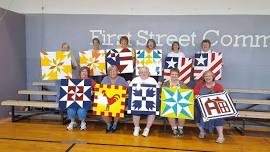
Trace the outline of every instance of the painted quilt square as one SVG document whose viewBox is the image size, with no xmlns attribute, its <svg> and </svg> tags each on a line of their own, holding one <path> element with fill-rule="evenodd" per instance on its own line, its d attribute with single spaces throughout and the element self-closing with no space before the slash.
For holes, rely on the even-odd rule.
<svg viewBox="0 0 270 152">
<path fill-rule="evenodd" d="M 95 90 L 93 109 L 93 114 L 96 115 L 108 116 L 117 117 L 124 117 L 125 106 L 125 102 L 126 98 L 127 87 L 123 86 L 119 86 L 102 84 L 96 84 L 95 87 L 94 92 Z"/>
<path fill-rule="evenodd" d="M 86 66 L 90 69 L 90 76 L 93 76 L 106 75 L 106 71 L 105 54 L 106 56 L 105 50 L 93 50 L 91 51 L 81 51 L 79 52 L 80 60 L 80 65 L 81 67 Z"/>
<path fill-rule="evenodd" d="M 193 90 L 189 89 L 172 88 L 166 87 L 162 87 L 161 99 L 161 103 L 160 116 L 164 117 L 177 118 L 185 119 L 189 119 L 193 120 L 194 118 L 194 97 Z"/>
<path fill-rule="evenodd" d="M 192 60 L 191 58 L 187 58 L 171 57 L 166 57 L 165 60 L 164 75 L 164 79 L 170 79 L 170 70 L 173 68 L 178 68 L 179 70 L 179 80 L 180 80 L 186 84 L 190 82 L 191 78 L 192 64 Z"/>
<path fill-rule="evenodd" d="M 77 109 L 78 108 L 82 108 L 87 109 L 85 110 L 91 109 L 92 105 L 91 96 L 92 85 L 92 81 L 88 79 L 62 79 L 60 83 L 60 90 L 59 103 L 59 107 L 60 109 L 73 108 Z"/>
<path fill-rule="evenodd" d="M 150 71 L 150 75 L 153 76 L 162 76 L 162 50 L 136 50 L 136 75 L 139 75 L 139 68 L 144 66 L 148 67 Z"/>
<path fill-rule="evenodd" d="M 133 84 L 133 85 L 129 87 L 128 92 L 129 96 L 128 101 L 128 109 L 127 113 L 130 114 L 139 114 L 150 115 L 154 114 L 155 115 L 159 115 L 160 105 L 160 89 L 157 85 L 149 84 Z"/>
<path fill-rule="evenodd" d="M 70 52 L 59 51 L 55 52 L 48 52 L 42 51 L 41 53 L 40 51 L 41 62 L 42 80 L 53 80 L 64 79 L 68 79 L 72 78 L 71 56 Z"/>
<path fill-rule="evenodd" d="M 214 119 L 232 117 L 237 117 L 239 114 L 236 110 L 232 100 L 228 93 L 225 91 L 221 93 L 210 94 L 206 95 L 201 95 L 197 97 L 201 111 L 203 115 L 203 121 L 206 121 L 204 122 Z"/>
<path fill-rule="evenodd" d="M 106 55 L 107 68 L 108 68 L 112 65 L 116 65 L 117 66 L 120 73 L 133 73 L 134 69 L 133 64 L 134 66 L 133 55 L 133 49 L 129 48 L 125 48 L 123 49 L 113 49 L 107 50 Z"/>
<path fill-rule="evenodd" d="M 222 64 L 223 66 L 222 57 L 222 53 L 218 52 L 213 52 L 209 53 L 197 53 L 195 54 L 194 63 L 194 79 L 196 80 L 201 79 L 204 72 L 208 70 L 212 71 L 215 75 L 215 79 L 218 80 L 220 80 L 222 76 Z"/>
</svg>

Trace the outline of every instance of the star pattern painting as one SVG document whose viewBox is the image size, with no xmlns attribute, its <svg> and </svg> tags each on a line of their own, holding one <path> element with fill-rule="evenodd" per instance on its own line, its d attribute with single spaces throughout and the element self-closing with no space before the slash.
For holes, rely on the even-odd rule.
<svg viewBox="0 0 270 152">
<path fill-rule="evenodd" d="M 133 55 L 133 49 L 129 48 L 125 48 L 123 49 L 113 49 L 107 50 L 106 55 L 107 68 L 108 68 L 112 65 L 116 65 L 118 67 L 119 73 L 133 73 L 134 69 L 133 64 L 134 66 Z"/>
<path fill-rule="evenodd" d="M 70 52 L 58 51 L 54 52 L 50 52 L 42 51 L 41 53 L 40 51 L 41 62 L 42 80 L 53 80 L 64 79 L 68 79 L 72 78 L 71 56 Z"/>
<path fill-rule="evenodd" d="M 212 71 L 215 75 L 215 79 L 218 80 L 220 80 L 222 76 L 222 64 L 223 66 L 222 57 L 222 53 L 218 52 L 213 52 L 209 53 L 197 53 L 195 54 L 194 65 L 194 79 L 196 80 L 201 79 L 204 72 L 208 70 Z"/>
<path fill-rule="evenodd" d="M 90 69 L 90 76 L 93 76 L 106 75 L 106 71 L 105 54 L 106 56 L 105 50 L 93 50 L 91 51 L 81 51 L 79 52 L 80 60 L 80 65 L 81 67 L 86 66 Z"/>
<path fill-rule="evenodd" d="M 190 82 L 191 78 L 192 64 L 192 60 L 191 58 L 187 58 L 171 57 L 167 57 L 165 58 L 164 75 L 164 79 L 166 79 L 166 80 L 170 79 L 170 70 L 173 68 L 178 68 L 179 70 L 179 80 L 180 80 L 186 84 Z"/>
<path fill-rule="evenodd" d="M 232 117 L 236 117 L 240 115 L 239 114 L 236 110 L 232 100 L 228 93 L 225 90 L 224 92 L 205 95 L 201 95 L 197 97 L 198 102 L 202 113 L 203 119 L 204 122 L 215 119 Z"/>
<path fill-rule="evenodd" d="M 153 76 L 162 76 L 162 50 L 136 50 L 136 75 L 139 75 L 139 69 L 144 66 L 148 67 L 150 71 L 150 75 Z"/>
<path fill-rule="evenodd" d="M 179 118 L 184 119 L 189 119 L 193 120 L 194 118 L 194 99 L 193 90 L 189 89 L 172 88 L 164 87 L 162 88 L 161 101 L 161 108 L 160 112 L 162 117 Z"/>
<path fill-rule="evenodd" d="M 128 101 L 128 109 L 127 113 L 130 114 L 139 114 L 150 115 L 154 114 L 155 115 L 159 115 L 160 105 L 160 89 L 157 85 L 149 84 L 133 84 L 133 85 L 129 87 L 128 92 L 129 96 Z"/>
<path fill-rule="evenodd" d="M 61 84 L 60 89 L 59 104 L 59 108 L 65 110 L 63 109 L 70 108 L 83 108 L 87 110 L 91 108 L 92 101 L 91 100 L 92 81 L 88 79 L 62 79 L 60 83 Z"/>
<path fill-rule="evenodd" d="M 120 86 L 101 84 L 96 84 L 95 87 L 94 92 L 95 90 L 93 109 L 93 114 L 96 115 L 108 116 L 117 117 L 124 117 L 125 103 L 127 89 L 128 88 L 124 86 Z"/>
</svg>

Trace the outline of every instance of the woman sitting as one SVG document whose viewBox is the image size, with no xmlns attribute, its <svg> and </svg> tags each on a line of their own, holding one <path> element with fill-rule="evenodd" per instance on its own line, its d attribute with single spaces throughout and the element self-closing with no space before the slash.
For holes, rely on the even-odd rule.
<svg viewBox="0 0 270 152">
<path fill-rule="evenodd" d="M 113 65 L 107 69 L 108 76 L 104 77 L 101 83 L 104 84 L 110 85 L 114 85 L 119 86 L 119 85 L 124 86 L 128 86 L 128 84 L 126 80 L 123 77 L 119 76 L 118 75 L 119 72 L 117 66 L 115 65 Z M 113 117 L 102 116 L 103 119 L 107 125 L 106 129 L 106 133 L 112 131 L 110 132 L 115 132 L 117 129 L 117 124 L 120 118 L 121 117 Z M 112 120 L 112 118 L 113 118 L 113 124 L 111 124 Z"/>
<path fill-rule="evenodd" d="M 158 85 L 157 81 L 154 78 L 150 77 L 149 78 L 150 74 L 149 69 L 146 67 L 141 67 L 139 70 L 139 77 L 134 78 L 129 85 L 130 86 L 132 86 L 134 84 L 139 84 L 137 85 L 146 84 L 151 84 Z M 147 137 L 149 133 L 151 127 L 155 119 L 155 115 L 153 114 L 149 115 L 147 115 L 147 124 L 145 129 L 144 130 L 142 135 L 145 137 Z M 134 126 L 134 130 L 133 135 L 135 136 L 139 136 L 140 128 L 140 119 L 142 115 L 134 115 L 133 113 L 133 121 L 135 128 Z"/>
<path fill-rule="evenodd" d="M 85 117 L 86 119 L 86 109 L 82 108 L 75 109 L 73 108 L 67 108 L 67 113 L 68 117 L 71 121 L 69 125 L 67 126 L 67 130 L 71 131 L 72 129 L 73 131 L 73 128 L 77 127 L 77 124 L 75 120 L 76 115 L 77 115 L 79 120 L 81 121 L 80 126 L 80 130 L 86 130 L 87 127 L 86 126 Z M 80 76 L 80 79 L 86 79 L 90 79 L 90 81 L 92 81 L 92 89 L 95 84 L 95 82 L 91 79 L 89 77 L 89 75 L 90 71 L 88 67 L 81 67 L 79 72 Z"/>
<path fill-rule="evenodd" d="M 218 137 L 216 140 L 217 143 L 223 143 L 225 139 L 224 140 L 223 129 L 223 119 L 218 119 L 210 120 L 206 122 L 203 122 L 201 111 L 200 112 L 198 101 L 195 100 L 195 105 L 194 109 L 195 115 L 195 122 L 198 127 L 200 131 L 199 136 L 200 139 L 205 138 L 205 129 L 207 129 L 211 132 L 212 132 L 214 127 L 216 128 L 218 133 Z M 224 90 L 223 86 L 215 81 L 215 77 L 213 72 L 211 71 L 206 71 L 203 75 L 203 81 L 197 83 L 194 89 L 194 92 L 195 96 L 199 95 L 203 95 L 216 93 L 223 92 Z"/>
<path fill-rule="evenodd" d="M 187 87 L 183 82 L 178 79 L 179 77 L 179 70 L 176 68 L 172 68 L 170 71 L 170 79 L 166 81 L 163 83 L 163 87 L 179 88 L 186 89 L 187 89 Z M 185 119 L 179 119 L 172 118 L 168 118 L 168 120 L 171 126 L 173 135 L 176 136 L 183 136 L 183 126 L 185 122 Z M 176 121 L 178 120 L 178 124 Z"/>
</svg>

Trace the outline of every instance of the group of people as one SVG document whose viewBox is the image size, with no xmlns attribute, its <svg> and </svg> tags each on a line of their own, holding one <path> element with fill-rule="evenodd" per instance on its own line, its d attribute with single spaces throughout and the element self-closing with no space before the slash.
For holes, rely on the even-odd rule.
<svg viewBox="0 0 270 152">
<path fill-rule="evenodd" d="M 211 71 L 206 71 L 203 75 L 202 80 L 196 82 L 195 87 L 189 87 L 177 78 L 179 78 L 179 69 L 173 67 L 170 71 L 170 79 L 163 81 L 158 77 L 151 77 L 149 70 L 146 66 L 139 69 L 139 76 L 134 78 L 133 79 L 133 74 L 119 74 L 118 67 L 113 65 L 107 68 L 107 76 L 103 77 L 99 76 L 91 76 L 91 78 L 89 74 L 90 72 L 88 67 L 81 67 L 79 71 L 79 79 L 91 79 L 93 87 L 95 83 L 107 84 L 111 85 L 132 86 L 133 83 L 140 84 L 156 84 L 161 87 L 165 87 L 186 88 L 194 89 L 195 96 L 222 92 L 224 91 L 223 86 L 219 83 L 215 81 L 215 74 Z M 194 120 L 200 132 L 198 136 L 200 138 L 205 138 L 206 133 L 205 129 L 207 129 L 211 132 L 215 127 L 218 133 L 218 137 L 216 140 L 217 143 L 224 143 L 223 126 L 223 119 L 217 119 L 204 122 L 197 102 L 195 98 L 194 113 Z M 84 108 L 72 109 L 68 108 L 67 111 L 68 117 L 71 121 L 67 127 L 67 130 L 73 130 L 77 125 L 75 118 L 77 117 L 81 122 L 80 126 L 80 130 L 86 130 L 86 124 L 85 120 L 87 112 Z M 167 118 L 171 126 L 173 136 L 183 136 L 183 129 L 185 121 L 184 119 Z M 118 117 L 111 117 L 101 116 L 106 124 L 106 133 L 111 132 L 115 132 L 117 129 L 117 125 L 120 118 Z M 185 57 L 184 53 L 180 51 L 180 43 L 176 41 L 172 43 L 171 50 L 167 56 L 170 57 Z M 141 131 L 140 124 L 140 118 L 144 115 L 132 115 L 134 127 L 133 136 L 139 136 Z M 143 129 L 142 134 L 145 138 L 149 135 L 150 129 L 155 119 L 156 115 L 147 115 L 147 123 L 145 128 Z M 201 53 L 211 53 L 211 42 L 208 40 L 203 40 L 201 43 Z M 120 49 L 128 48 L 128 37 L 123 35 L 120 39 Z M 152 38 L 147 41 L 146 49 L 152 50 L 156 48 L 156 43 Z M 100 41 L 97 37 L 92 40 L 93 50 L 100 50 Z M 62 51 L 69 51 L 70 47 L 68 43 L 62 43 Z M 72 57 L 72 68 L 77 69 L 78 65 L 74 57 Z"/>
</svg>

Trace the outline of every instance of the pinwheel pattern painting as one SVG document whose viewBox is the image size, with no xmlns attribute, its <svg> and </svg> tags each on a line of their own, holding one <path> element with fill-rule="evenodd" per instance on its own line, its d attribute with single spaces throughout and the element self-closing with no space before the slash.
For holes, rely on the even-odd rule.
<svg viewBox="0 0 270 152">
<path fill-rule="evenodd" d="M 106 75 L 106 71 L 105 54 L 105 50 L 94 50 L 90 51 L 80 51 L 79 55 L 80 57 L 80 65 L 81 67 L 86 66 L 90 69 L 90 76 L 93 76 Z"/>
<path fill-rule="evenodd" d="M 161 103 L 161 116 L 165 117 L 176 118 L 189 119 L 193 120 L 194 118 L 194 99 L 193 90 L 189 89 L 173 88 L 164 87 L 162 88 Z"/>
<path fill-rule="evenodd" d="M 72 78 L 71 56 L 70 53 L 70 52 L 59 51 L 55 52 L 50 52 L 42 51 L 41 53 L 40 51 L 41 62 L 42 80 L 53 80 L 64 79 L 68 79 Z"/>
</svg>

